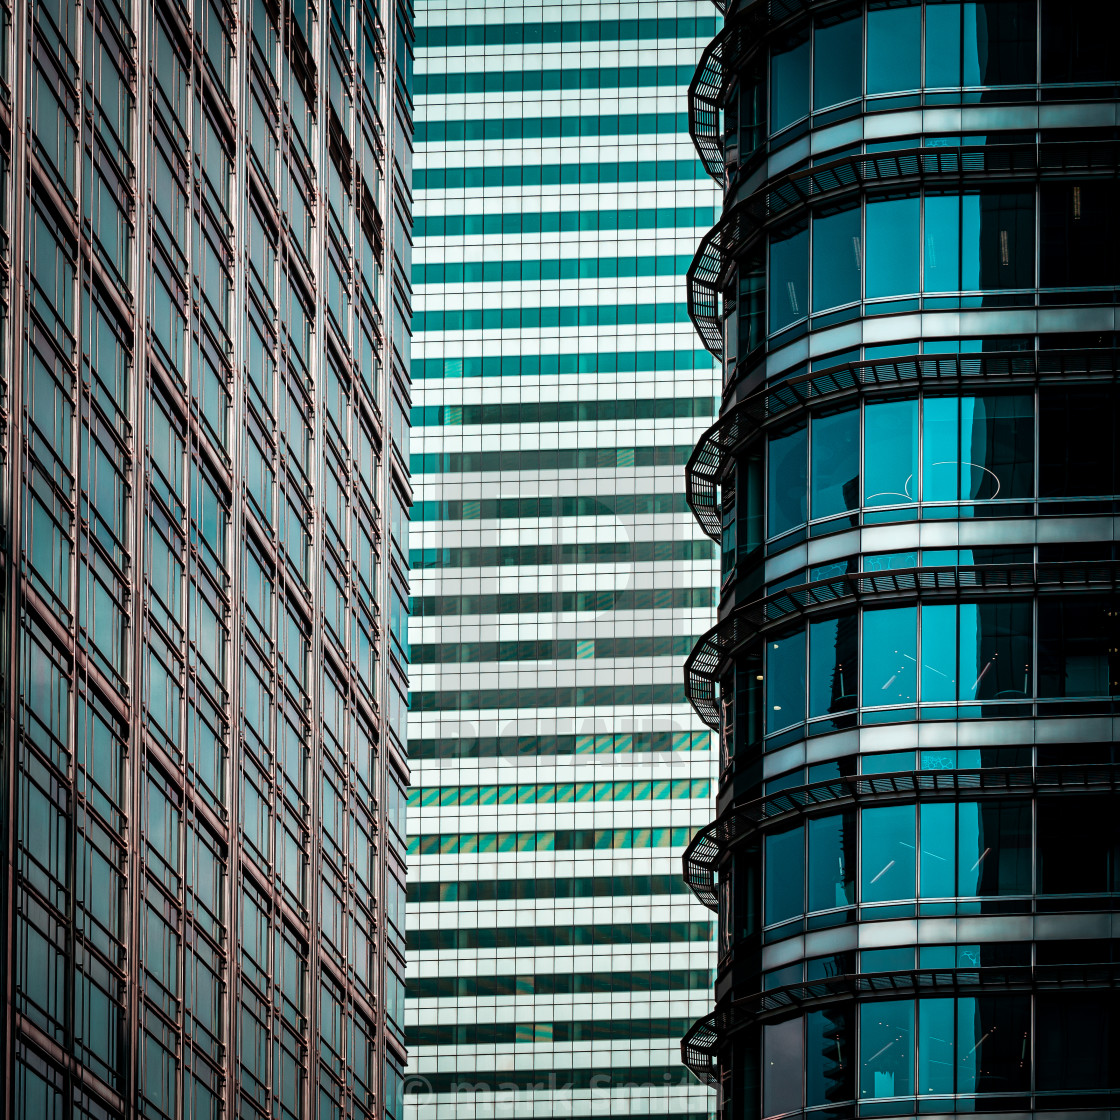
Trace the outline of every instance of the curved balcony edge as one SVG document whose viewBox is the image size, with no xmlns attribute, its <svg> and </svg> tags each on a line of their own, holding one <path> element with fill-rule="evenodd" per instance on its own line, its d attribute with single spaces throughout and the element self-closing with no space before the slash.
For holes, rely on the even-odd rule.
<svg viewBox="0 0 1120 1120">
<path fill-rule="evenodd" d="M 704 50 L 688 90 L 688 110 L 689 132 L 701 161 L 710 176 L 722 187 L 726 185 L 726 163 L 719 130 L 720 97 L 722 96 L 725 76 L 723 60 L 724 31 L 720 31 Z"/>
</svg>

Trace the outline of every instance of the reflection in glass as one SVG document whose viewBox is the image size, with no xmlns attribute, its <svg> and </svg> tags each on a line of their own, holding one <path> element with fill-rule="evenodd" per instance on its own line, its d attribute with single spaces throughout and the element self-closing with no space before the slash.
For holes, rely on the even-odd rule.
<svg viewBox="0 0 1120 1120">
<path fill-rule="evenodd" d="M 803 225 L 799 229 L 787 235 L 770 239 L 769 301 L 769 332 L 774 333 L 806 316 L 808 312 L 808 227 Z"/>
<path fill-rule="evenodd" d="M 767 732 L 770 733 L 803 721 L 805 717 L 805 631 L 801 629 L 788 637 L 766 642 Z"/>
<path fill-rule="evenodd" d="M 931 803 L 920 806 L 920 854 L 919 858 L 920 898 L 951 898 L 955 896 L 956 817 L 955 806 L 951 803 Z"/>
<path fill-rule="evenodd" d="M 854 813 L 848 812 L 811 819 L 808 823 L 808 911 L 813 912 L 851 905 L 854 901 L 855 831 Z"/>
<path fill-rule="evenodd" d="M 799 1016 L 781 1023 L 766 1024 L 763 1028 L 763 1115 L 769 1117 L 800 1109 L 802 1105 L 802 1094 L 804 1059 L 803 1019 Z"/>
<path fill-rule="evenodd" d="M 863 31 L 862 20 L 859 16 L 828 25 L 819 23 L 814 32 L 813 97 L 814 110 L 859 98 L 862 92 L 862 45 Z"/>
<path fill-rule="evenodd" d="M 896 805 L 864 810 L 862 814 L 860 901 L 862 904 L 915 898 L 915 807 L 911 805 Z"/>
<path fill-rule="evenodd" d="M 1030 997 L 1025 995 L 1001 995 L 958 999 L 957 1016 L 957 1092 L 961 1094 L 1027 1091 L 1030 1086 Z"/>
<path fill-rule="evenodd" d="M 768 481 L 768 537 L 774 537 L 806 522 L 808 440 L 806 427 L 802 425 L 789 432 L 771 437 L 769 444 Z"/>
<path fill-rule="evenodd" d="M 1031 890 L 1031 851 L 1032 841 L 1031 804 L 1027 802 L 993 802 L 962 802 L 958 807 L 958 896 L 963 897 L 985 897 L 1029 894 Z"/>
<path fill-rule="evenodd" d="M 816 519 L 859 508 L 859 471 L 860 425 L 858 409 L 853 408 L 829 415 L 818 415 L 812 419 L 812 462 L 810 474 L 811 492 L 811 516 Z"/>
<path fill-rule="evenodd" d="M 992 601 L 959 605 L 959 699 L 964 700 L 993 700 L 1029 698 L 1032 694 L 1031 668 L 1033 628 L 1031 603 L 1027 601 Z"/>
<path fill-rule="evenodd" d="M 802 914 L 804 906 L 804 828 L 800 826 L 790 830 L 766 835 L 764 843 L 765 889 L 764 920 L 766 925 L 782 922 Z"/>
<path fill-rule="evenodd" d="M 738 315 L 738 359 L 743 360 L 765 340 L 765 312 L 766 280 L 764 259 L 761 253 L 755 253 L 745 260 L 740 267 Z"/>
<path fill-rule="evenodd" d="M 770 71 L 770 132 L 777 132 L 806 115 L 809 110 L 809 43 L 807 34 L 772 53 Z"/>
<path fill-rule="evenodd" d="M 862 662 L 862 703 L 864 707 L 911 704 L 916 700 L 917 630 L 917 607 L 909 606 L 864 611 L 863 618 Z"/>
<path fill-rule="evenodd" d="M 1034 402 L 1030 396 L 1019 394 L 961 398 L 961 500 L 971 500 L 1031 498 L 1034 490 Z"/>
<path fill-rule="evenodd" d="M 953 292 L 961 290 L 960 271 L 960 212 L 961 200 L 959 195 L 942 195 L 928 194 L 925 199 L 924 238 L 924 291 L 928 293 Z"/>
<path fill-rule="evenodd" d="M 868 507 L 909 504 L 917 501 L 918 425 L 918 402 L 914 400 L 869 403 L 865 409 L 864 477 L 864 504 Z"/>
<path fill-rule="evenodd" d="M 857 703 L 856 684 L 857 668 L 857 620 L 854 612 L 838 618 L 811 622 L 809 629 L 809 718 L 851 710 Z"/>
<path fill-rule="evenodd" d="M 1041 599 L 1039 603 L 1039 697 L 1103 697 L 1120 694 L 1120 600 L 1095 598 L 1086 600 L 1060 600 Z"/>
<path fill-rule="evenodd" d="M 923 604 L 921 612 L 921 662 L 921 699 L 923 703 L 951 702 L 957 700 L 957 606 L 953 604 Z"/>
<path fill-rule="evenodd" d="M 1034 286 L 1035 272 L 1034 233 L 1035 229 L 1035 199 L 1033 189 L 1001 192 L 986 191 L 979 195 L 965 196 L 962 201 L 962 287 L 967 290 L 985 289 L 1027 288 Z"/>
<path fill-rule="evenodd" d="M 912 1083 L 914 1028 L 914 1000 L 891 1001 L 866 1002 L 860 1006 L 860 1025 L 859 1086 L 861 1100 L 913 1095 Z"/>
<path fill-rule="evenodd" d="M 961 4 L 964 73 L 963 82 L 964 86 L 1034 84 L 1036 71 L 1036 0 L 980 0 Z"/>
<path fill-rule="evenodd" d="M 917 293 L 919 288 L 920 244 L 920 200 L 916 197 L 908 198 L 868 201 L 866 207 L 866 295 L 868 299 Z"/>
<path fill-rule="evenodd" d="M 819 311 L 858 301 L 861 294 L 861 280 L 862 244 L 861 229 L 862 213 L 859 207 L 813 218 L 813 311 Z"/>
<path fill-rule="evenodd" d="M 922 477 L 921 492 L 923 501 L 957 501 L 958 495 L 959 461 L 959 403 L 956 397 L 926 397 L 923 403 L 922 418 Z"/>
<path fill-rule="evenodd" d="M 867 14 L 867 94 L 873 94 L 919 89 L 921 84 L 921 8 L 916 2 L 907 6 L 870 9 Z"/>
<path fill-rule="evenodd" d="M 854 1073 L 851 1010 L 846 1006 L 808 1012 L 806 1016 L 806 1103 L 808 1107 L 853 1100 L 854 1096 Z"/>
<path fill-rule="evenodd" d="M 954 1066 L 955 1000 L 949 998 L 921 999 L 918 1010 L 918 1095 L 941 1095 L 954 1093 Z"/>
</svg>

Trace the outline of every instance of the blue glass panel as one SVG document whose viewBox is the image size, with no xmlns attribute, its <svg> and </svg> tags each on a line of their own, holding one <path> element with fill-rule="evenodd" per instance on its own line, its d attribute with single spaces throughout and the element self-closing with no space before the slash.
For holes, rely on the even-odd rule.
<svg viewBox="0 0 1120 1120">
<path fill-rule="evenodd" d="M 863 617 L 862 668 L 862 702 L 864 707 L 911 704 L 916 700 L 917 628 L 917 607 L 909 606 L 864 611 Z"/>
<path fill-rule="evenodd" d="M 950 803 L 922 804 L 920 811 L 920 848 L 919 861 L 920 883 L 920 898 L 951 898 L 955 896 L 956 846 L 956 807 Z"/>
<path fill-rule="evenodd" d="M 859 1078 L 860 1099 L 875 1099 L 912 1095 L 914 1048 L 914 1000 L 868 1002 L 860 1006 L 860 1033 Z"/>
<path fill-rule="evenodd" d="M 791 235 L 773 239 L 770 244 L 769 295 L 769 332 L 773 333 L 806 316 L 808 309 L 808 228 L 804 227 Z"/>
<path fill-rule="evenodd" d="M 915 856 L 916 836 L 915 805 L 897 805 L 864 810 L 862 814 L 860 903 L 864 904 L 914 898 L 916 893 L 916 863 Z"/>
<path fill-rule="evenodd" d="M 959 406 L 957 398 L 926 398 L 923 405 L 922 422 L 922 479 L 921 492 L 923 501 L 954 501 L 958 500 L 959 460 Z"/>
<path fill-rule="evenodd" d="M 859 502 L 859 462 L 860 430 L 859 410 L 854 408 L 829 415 L 814 417 L 812 424 L 812 464 L 810 476 L 811 490 L 811 516 L 816 519 L 858 508 Z"/>
<path fill-rule="evenodd" d="M 857 644 L 857 620 L 853 613 L 838 618 L 811 622 L 809 630 L 809 716 L 813 717 L 850 710 L 856 706 Z"/>
<path fill-rule="evenodd" d="M 959 5 L 946 3 L 926 5 L 925 82 L 926 88 L 955 87 L 960 85 L 961 65 L 961 10 Z"/>
<path fill-rule="evenodd" d="M 919 289 L 920 237 L 920 201 L 916 197 L 868 202 L 866 228 L 866 271 L 865 292 L 867 299 L 916 293 Z"/>
<path fill-rule="evenodd" d="M 813 108 L 818 109 L 857 98 L 862 94 L 862 45 L 863 34 L 862 19 L 855 17 L 830 25 L 818 25 L 814 33 L 813 90 Z"/>
<path fill-rule="evenodd" d="M 925 200 L 924 253 L 924 291 L 928 293 L 960 291 L 960 209 L 961 201 L 959 195 L 928 195 Z"/>
<path fill-rule="evenodd" d="M 813 219 L 813 311 L 820 311 L 859 300 L 861 292 L 861 211 L 858 207 Z"/>
<path fill-rule="evenodd" d="M 909 6 L 893 8 L 872 8 L 867 15 L 867 93 L 872 94 L 919 89 L 921 82 L 921 7 L 915 3 Z"/>
<path fill-rule="evenodd" d="M 766 669 L 767 703 L 766 720 L 767 734 L 803 721 L 805 717 L 805 651 L 806 633 L 802 630 L 782 639 L 768 641 L 766 648 Z"/>
<path fill-rule="evenodd" d="M 917 499 L 918 431 L 918 401 L 911 400 L 867 404 L 865 411 L 864 473 L 864 504 L 868 507 L 914 503 Z"/>
<path fill-rule="evenodd" d="M 918 1008 L 918 1082 L 917 1091 L 919 1095 L 944 1095 L 953 1093 L 955 1060 L 954 1049 L 954 1023 L 956 1002 L 950 998 L 927 999 L 920 1000 Z"/>
<path fill-rule="evenodd" d="M 921 618 L 921 703 L 951 702 L 957 700 L 957 607 L 953 604 L 927 604 L 922 607 Z"/>
</svg>

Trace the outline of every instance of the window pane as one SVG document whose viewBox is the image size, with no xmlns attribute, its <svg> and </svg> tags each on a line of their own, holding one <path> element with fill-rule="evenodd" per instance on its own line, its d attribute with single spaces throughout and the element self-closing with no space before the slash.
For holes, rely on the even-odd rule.
<svg viewBox="0 0 1120 1120">
<path fill-rule="evenodd" d="M 956 668 L 957 648 L 957 606 L 952 604 L 938 605 L 927 605 L 922 606 L 921 619 L 921 699 L 923 703 L 950 702 L 957 700 Z"/>
<path fill-rule="evenodd" d="M 919 89 L 921 83 L 920 64 L 921 8 L 916 3 L 905 7 L 872 9 L 867 12 L 867 92 L 870 94 Z"/>
<path fill-rule="evenodd" d="M 961 1094 L 1019 1092 L 1030 1088 L 1030 997 L 1025 995 L 959 998 L 957 1010 L 957 1092 Z"/>
<path fill-rule="evenodd" d="M 1037 804 L 1037 839 L 1038 893 L 1045 894 L 1103 893 L 1112 890 L 1117 877 L 1116 858 L 1120 853 L 1120 842 L 1113 817 L 1114 809 L 1106 798 L 1039 798 Z"/>
<path fill-rule="evenodd" d="M 916 695 L 917 607 L 911 607 L 865 610 L 863 617 L 862 703 L 864 707 L 915 703 Z"/>
<path fill-rule="evenodd" d="M 1034 401 L 1027 395 L 1011 396 L 967 397 L 961 399 L 961 500 L 982 500 L 994 498 L 1033 498 L 1034 476 Z"/>
<path fill-rule="evenodd" d="M 851 1058 L 854 1043 L 851 1011 L 843 1006 L 810 1012 L 806 1016 L 806 1105 L 810 1107 L 835 1102 L 851 1101 L 854 1096 L 853 1064 Z"/>
<path fill-rule="evenodd" d="M 799 1016 L 782 1023 L 763 1026 L 763 1115 L 767 1117 L 798 1110 L 802 1107 L 802 1088 L 804 1048 L 803 1019 Z"/>
<path fill-rule="evenodd" d="M 803 891 L 804 877 L 804 830 L 800 826 L 789 831 L 768 835 L 764 841 L 765 863 L 765 923 L 769 925 L 802 915 L 804 905 Z"/>
<path fill-rule="evenodd" d="M 922 452 L 923 459 L 921 492 L 923 501 L 954 501 L 958 499 L 959 458 L 959 403 L 957 398 L 927 398 L 923 401 L 922 424 L 923 437 Z"/>
<path fill-rule="evenodd" d="M 1113 285 L 1117 276 L 1117 245 L 1120 228 L 1116 213 L 1118 199 L 1115 183 L 1079 183 L 1043 184 L 1040 193 L 1040 284 L 1045 287 Z"/>
<path fill-rule="evenodd" d="M 919 1000 L 918 1009 L 918 1085 L 917 1090 L 920 1095 L 935 1095 L 952 1094 L 954 1090 L 954 1023 L 955 1001 L 947 998 Z"/>
<path fill-rule="evenodd" d="M 774 537 L 805 522 L 807 501 L 807 429 L 802 426 L 787 434 L 772 437 L 769 442 L 768 481 L 768 536 Z"/>
<path fill-rule="evenodd" d="M 918 197 L 867 202 L 866 243 L 866 298 L 874 298 L 916 293 L 919 289 L 920 236 L 919 231 L 920 205 Z"/>
<path fill-rule="evenodd" d="M 813 89 L 813 108 L 818 109 L 860 97 L 862 90 L 862 18 L 855 17 L 830 25 L 817 25 L 814 35 Z"/>
<path fill-rule="evenodd" d="M 1118 1022 L 1112 1005 L 1095 993 L 1040 993 L 1036 996 L 1037 1056 L 1036 1088 L 1040 1091 L 1105 1089 L 1115 1084 Z"/>
<path fill-rule="evenodd" d="M 1120 629 L 1114 600 L 1104 599 L 1061 601 L 1042 599 L 1039 604 L 1039 697 L 1102 697 L 1120 693 Z"/>
<path fill-rule="evenodd" d="M 1032 696 L 1031 668 L 1033 628 L 1031 603 L 1027 602 L 986 602 L 978 604 L 961 604 L 959 618 L 959 699 L 966 700 L 1021 699 Z"/>
<path fill-rule="evenodd" d="M 956 840 L 955 807 L 952 803 L 942 804 L 922 804 L 920 811 L 920 852 L 919 859 L 920 881 L 920 898 L 951 898 L 955 896 L 955 848 Z"/>
<path fill-rule="evenodd" d="M 773 52 L 771 59 L 770 119 L 771 132 L 777 132 L 807 114 L 809 109 L 809 42 L 807 36 Z"/>
<path fill-rule="evenodd" d="M 915 805 L 900 805 L 864 810 L 862 814 L 860 903 L 865 903 L 915 898 Z"/>
<path fill-rule="evenodd" d="M 1102 28 L 1111 27 L 1109 20 L 1115 9 L 1106 1 L 1095 3 L 1071 3 L 1066 0 L 1041 0 L 1041 79 L 1044 83 L 1065 82 L 1115 81 L 1120 73 L 1120 57 L 1114 49 L 1112 37 L 1102 33 Z"/>
<path fill-rule="evenodd" d="M 805 720 L 805 631 L 799 631 L 788 637 L 767 643 L 766 673 L 767 695 L 767 733 L 773 732 Z"/>
<path fill-rule="evenodd" d="M 931 4 L 926 5 L 926 63 L 925 84 L 927 88 L 959 86 L 961 71 L 961 7 L 956 4 Z"/>
<path fill-rule="evenodd" d="M 959 195 L 927 195 L 925 199 L 924 234 L 924 292 L 954 292 L 960 290 L 960 212 L 961 200 Z"/>
<path fill-rule="evenodd" d="M 808 231 L 806 226 L 791 235 L 772 239 L 770 246 L 770 265 L 769 332 L 773 333 L 804 317 L 808 309 L 807 295 L 808 283 Z"/>
<path fill-rule="evenodd" d="M 1115 433 L 1120 419 L 1117 415 L 1118 394 L 1113 390 L 1083 387 L 1070 391 L 1043 388 L 1040 398 L 1039 424 L 1040 466 L 1040 496 L 1055 497 L 1079 495 L 1114 494 L 1117 489 L 1117 461 Z"/>
<path fill-rule="evenodd" d="M 861 243 L 861 211 L 858 207 L 813 219 L 813 311 L 819 311 L 857 301 L 860 297 Z"/>
<path fill-rule="evenodd" d="M 1034 284 L 1034 240 L 1035 206 L 1033 191 L 987 192 L 977 195 L 965 195 L 962 200 L 962 289 L 970 291 L 1030 287 Z"/>
<path fill-rule="evenodd" d="M 917 495 L 918 402 L 914 400 L 868 404 L 865 410 L 864 471 L 864 504 L 870 507 L 914 503 Z"/>
<path fill-rule="evenodd" d="M 859 500 L 859 409 L 850 409 L 830 415 L 814 417 L 812 423 L 811 516 L 815 519 L 858 508 Z"/>
<path fill-rule="evenodd" d="M 857 619 L 853 613 L 839 618 L 812 622 L 809 628 L 809 718 L 847 711 L 856 706 L 857 636 Z"/>
<path fill-rule="evenodd" d="M 849 812 L 811 819 L 808 824 L 808 912 L 828 910 L 854 903 L 855 829 L 854 814 Z"/>
<path fill-rule="evenodd" d="M 1029 894 L 1031 890 L 1031 806 L 1029 802 L 1000 803 L 970 802 L 958 806 L 958 893 L 960 897 L 984 897 Z"/>
<path fill-rule="evenodd" d="M 868 1002 L 860 1006 L 860 1099 L 872 1099 L 912 1095 L 913 1063 L 914 1000 Z"/>
<path fill-rule="evenodd" d="M 977 0 L 963 4 L 964 82 L 965 86 L 1031 84 L 1035 83 L 1036 63 L 1036 0 Z"/>
</svg>

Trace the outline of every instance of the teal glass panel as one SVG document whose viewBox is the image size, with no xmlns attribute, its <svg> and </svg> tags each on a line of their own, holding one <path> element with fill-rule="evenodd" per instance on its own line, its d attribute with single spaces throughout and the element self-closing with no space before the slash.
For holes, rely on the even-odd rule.
<svg viewBox="0 0 1120 1120">
<path fill-rule="evenodd" d="M 896 805 L 864 810 L 862 814 L 860 903 L 864 904 L 914 898 L 916 893 L 916 863 L 915 856 L 916 828 L 915 805 Z"/>
<path fill-rule="evenodd" d="M 961 7 L 957 4 L 946 3 L 942 4 L 927 4 L 926 9 L 925 63 L 925 87 L 930 88 L 956 87 L 961 84 Z"/>
<path fill-rule="evenodd" d="M 854 868 L 855 864 L 855 815 L 849 812 L 811 819 L 808 824 L 808 911 L 813 912 L 851 905 L 855 900 Z"/>
<path fill-rule="evenodd" d="M 920 847 L 919 856 L 920 898 L 951 898 L 955 896 L 956 846 L 956 812 L 953 803 L 922 804 L 920 808 Z"/>
<path fill-rule="evenodd" d="M 857 702 L 857 619 L 853 613 L 838 618 L 811 622 L 809 629 L 809 702 L 808 714 L 809 718 L 847 711 L 855 707 Z"/>
<path fill-rule="evenodd" d="M 806 522 L 807 507 L 807 473 L 808 443 L 807 428 L 803 425 L 790 432 L 770 438 L 768 464 L 768 536 L 774 537 Z"/>
<path fill-rule="evenodd" d="M 912 1095 L 914 1051 L 914 1000 L 891 1001 L 866 1002 L 860 1006 L 859 1095 L 861 1100 L 888 1098 Z"/>
<path fill-rule="evenodd" d="M 961 500 L 1012 499 L 1030 499 L 1034 490 L 1034 402 L 1031 396 L 1019 394 L 1004 396 L 964 397 L 961 401 Z"/>
<path fill-rule="evenodd" d="M 864 611 L 863 617 L 862 668 L 862 706 L 867 707 L 912 704 L 916 701 L 917 627 L 917 607 L 909 606 Z"/>
<path fill-rule="evenodd" d="M 814 34 L 813 74 L 813 108 L 819 109 L 858 98 L 862 92 L 862 62 L 863 32 L 862 19 L 857 16 L 830 25 L 818 24 Z"/>
<path fill-rule="evenodd" d="M 925 604 L 921 612 L 921 666 L 920 695 L 922 703 L 951 702 L 957 700 L 957 608 L 955 604 Z"/>
<path fill-rule="evenodd" d="M 963 5 L 963 77 L 965 86 L 988 86 L 1034 84 L 1036 79 L 1037 31 L 1037 6 L 1035 0 L 971 0 Z"/>
<path fill-rule="evenodd" d="M 806 1107 L 851 1101 L 854 1096 L 854 1068 L 851 1058 L 854 1041 L 851 1009 L 846 1007 L 835 1007 L 810 1012 L 805 1016 L 806 1030 L 805 1065 L 806 1077 Z"/>
<path fill-rule="evenodd" d="M 767 734 L 803 721 L 805 717 L 805 631 L 801 630 L 785 638 L 769 641 L 766 646 L 766 669 L 767 717 L 766 722 Z"/>
<path fill-rule="evenodd" d="M 954 1047 L 956 1001 L 950 998 L 927 998 L 920 1001 L 918 1007 L 918 1082 L 917 1091 L 919 1095 L 945 1095 L 954 1093 L 955 1054 Z"/>
<path fill-rule="evenodd" d="M 1033 636 L 1032 605 L 1028 602 L 995 601 L 959 605 L 959 698 L 963 700 L 1012 700 L 1028 698 L 1032 695 L 1032 654 Z"/>
<path fill-rule="evenodd" d="M 812 444 L 810 481 L 811 489 L 810 515 L 816 519 L 858 508 L 859 497 L 860 418 L 858 409 L 854 408 L 837 413 L 814 417 L 812 423 Z"/>
<path fill-rule="evenodd" d="M 872 8 L 867 12 L 867 91 L 868 95 L 906 90 L 917 90 L 921 84 L 921 7 L 916 3 L 904 7 Z"/>
<path fill-rule="evenodd" d="M 769 296 L 769 332 L 774 333 L 806 316 L 808 309 L 808 229 L 804 226 L 792 234 L 770 240 Z"/>
<path fill-rule="evenodd" d="M 921 493 L 923 501 L 958 501 L 959 459 L 959 406 L 957 398 L 948 397 L 928 398 L 923 402 L 922 421 L 922 474 Z"/>
<path fill-rule="evenodd" d="M 857 207 L 814 218 L 812 255 L 813 311 L 820 311 L 858 301 L 861 295 L 862 233 L 862 211 Z"/>
<path fill-rule="evenodd" d="M 810 78 L 809 61 L 810 53 L 808 36 L 773 52 L 771 57 L 770 76 L 770 132 L 777 132 L 807 115 L 809 110 Z"/>
<path fill-rule="evenodd" d="M 804 828 L 799 826 L 788 831 L 770 834 L 765 838 L 764 851 L 765 885 L 764 920 L 767 925 L 785 921 L 802 914 L 804 906 Z"/>
<path fill-rule="evenodd" d="M 924 229 L 924 274 L 923 289 L 926 293 L 955 292 L 961 289 L 960 274 L 960 214 L 961 200 L 959 195 L 927 195 L 925 202 Z"/>
<path fill-rule="evenodd" d="M 963 897 L 986 897 L 1029 894 L 1031 890 L 1032 819 L 1030 802 L 963 802 L 958 807 L 958 896 Z"/>
<path fill-rule="evenodd" d="M 865 294 L 868 299 L 918 293 L 919 287 L 920 237 L 920 200 L 915 197 L 909 198 L 869 201 L 866 208 L 866 269 Z"/>
<path fill-rule="evenodd" d="M 864 504 L 869 507 L 915 503 L 917 498 L 918 436 L 918 401 L 910 400 L 867 404 L 865 411 L 864 470 Z"/>
</svg>

